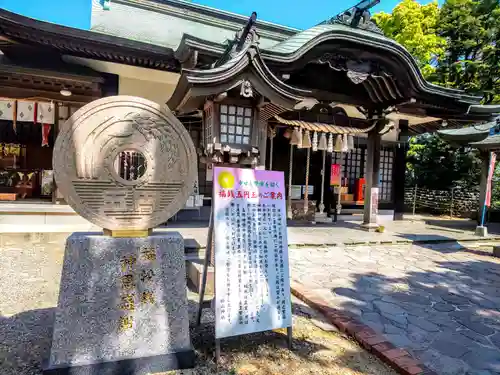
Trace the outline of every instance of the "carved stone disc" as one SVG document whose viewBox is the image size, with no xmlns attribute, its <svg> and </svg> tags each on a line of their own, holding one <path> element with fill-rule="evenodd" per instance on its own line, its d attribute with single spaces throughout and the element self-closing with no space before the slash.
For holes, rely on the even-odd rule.
<svg viewBox="0 0 500 375">
<path fill-rule="evenodd" d="M 77 213 L 94 224 L 110 230 L 136 230 L 153 228 L 167 221 L 183 207 L 192 192 L 197 172 L 196 150 L 189 134 L 183 125 L 168 109 L 146 99 L 128 96 L 115 96 L 97 100 L 84 106 L 68 119 L 61 128 L 54 147 L 53 164 L 56 183 L 67 202 Z"/>
</svg>

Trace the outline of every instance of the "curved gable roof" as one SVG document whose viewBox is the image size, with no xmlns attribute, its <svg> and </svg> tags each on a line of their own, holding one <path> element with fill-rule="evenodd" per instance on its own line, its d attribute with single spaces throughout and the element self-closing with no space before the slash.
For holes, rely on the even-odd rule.
<svg viewBox="0 0 500 375">
<path fill-rule="evenodd" d="M 172 49 L 89 31 L 59 25 L 37 20 L 4 10 L 0 8 L 0 34 L 7 38 L 7 43 L 14 44 L 19 43 L 35 47 L 52 49 L 65 54 L 115 62 L 124 64 L 140 66 L 148 68 L 167 70 L 179 70 L 178 62 L 175 58 Z"/>
</svg>

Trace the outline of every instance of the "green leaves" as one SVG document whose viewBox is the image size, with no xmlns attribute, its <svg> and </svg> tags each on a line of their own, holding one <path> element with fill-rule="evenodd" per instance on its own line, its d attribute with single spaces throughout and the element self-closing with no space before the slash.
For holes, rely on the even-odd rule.
<svg viewBox="0 0 500 375">
<path fill-rule="evenodd" d="M 394 9 L 391 14 L 381 12 L 372 17 L 388 38 L 392 38 L 407 48 L 417 61 L 424 77 L 430 81 L 444 86 L 462 89 L 475 94 L 483 95 L 485 104 L 500 103 L 500 2 L 496 0 L 446 0 L 440 10 L 436 2 L 423 5 L 414 0 L 402 0 Z"/>
<path fill-rule="evenodd" d="M 385 35 L 395 40 L 407 48 L 417 61 L 425 77 L 430 76 L 435 70 L 433 63 L 436 57 L 444 53 L 446 44 L 446 40 L 436 34 L 439 11 L 437 2 L 430 3 L 426 5 L 422 5 L 413 0 L 402 0 L 394 9 L 392 14 L 382 13 L 375 14 L 373 18 L 379 27 L 383 30 Z"/>
<path fill-rule="evenodd" d="M 443 55 L 434 78 L 437 82 L 451 87 L 463 89 L 469 92 L 484 95 L 484 104 L 498 103 L 500 92 L 500 52 L 498 43 L 500 42 L 500 5 L 498 0 L 447 0 L 440 11 L 438 32 L 440 36 L 446 39 L 447 45 L 447 53 Z"/>
<path fill-rule="evenodd" d="M 386 35 L 406 47 L 416 59 L 425 78 L 434 83 L 449 87 L 463 89 L 471 93 L 483 95 L 483 104 L 500 103 L 500 2 L 496 0 L 446 0 L 440 10 L 436 2 L 424 6 L 413 0 L 402 0 L 394 9 L 391 14 L 383 13 L 374 14 L 373 18 Z M 407 159 L 407 183 L 435 189 L 447 189 L 457 185 L 471 187 L 479 184 L 480 162 L 477 151 L 469 148 L 456 148 L 443 141 L 436 135 L 423 135 L 411 139 Z"/>
<path fill-rule="evenodd" d="M 458 185 L 470 188 L 477 185 L 479 181 L 480 167 L 481 162 L 478 151 L 470 148 L 463 147 L 457 148 L 442 140 L 435 134 L 425 134 L 411 139 L 409 149 L 407 153 L 407 183 L 433 189 L 441 189 L 445 190 Z"/>
</svg>

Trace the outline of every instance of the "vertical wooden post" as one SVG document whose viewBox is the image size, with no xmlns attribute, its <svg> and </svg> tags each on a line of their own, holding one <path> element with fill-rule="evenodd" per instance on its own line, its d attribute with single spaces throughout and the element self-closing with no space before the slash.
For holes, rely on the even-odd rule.
<svg viewBox="0 0 500 375">
<path fill-rule="evenodd" d="M 293 144 L 290 144 L 290 154 L 289 169 L 288 190 L 288 198 L 287 217 L 288 219 L 292 219 L 292 208 L 291 204 L 292 198 L 291 199 L 292 185 L 292 179 L 293 159 Z"/>
<path fill-rule="evenodd" d="M 405 183 L 404 179 L 406 168 L 406 158 L 407 148 L 405 144 L 399 143 L 395 150 L 395 155 L 393 161 L 393 169 L 392 178 L 393 192 L 392 197 L 394 205 L 394 220 L 404 220 L 405 203 L 404 205 L 405 187 Z"/>
<path fill-rule="evenodd" d="M 270 135 L 269 133 L 270 142 L 270 146 L 269 165 L 269 170 L 272 170 L 273 166 L 273 161 L 274 143 L 274 138 L 276 134 L 276 130 L 271 128 L 269 129 Z"/>
<path fill-rule="evenodd" d="M 292 327 L 287 327 L 287 331 L 288 347 L 289 350 L 293 350 L 292 349 L 293 336 Z"/>
<path fill-rule="evenodd" d="M 204 306 L 204 301 L 206 286 L 207 281 L 208 269 L 211 263 L 213 263 L 212 259 L 213 235 L 214 218 L 213 205 L 212 206 L 209 222 L 209 228 L 208 232 L 207 245 L 205 255 L 203 271 L 202 278 L 202 282 L 199 299 L 199 303 L 197 315 L 196 324 L 198 326 L 201 324 L 202 310 Z"/>
<path fill-rule="evenodd" d="M 265 169 L 266 164 L 267 144 L 268 130 L 267 121 L 261 120 L 259 120 L 259 127 L 258 125 L 259 131 L 258 130 L 259 142 L 258 141 L 259 148 L 259 165 L 263 167 Z"/>
</svg>

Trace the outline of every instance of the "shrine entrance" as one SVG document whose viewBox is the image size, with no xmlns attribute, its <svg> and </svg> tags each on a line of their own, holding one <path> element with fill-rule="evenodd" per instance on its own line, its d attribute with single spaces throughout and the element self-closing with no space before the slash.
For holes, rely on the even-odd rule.
<svg viewBox="0 0 500 375">
<path fill-rule="evenodd" d="M 213 165 L 225 164 L 279 170 L 286 173 L 288 219 L 332 222 L 332 214 L 339 216 L 350 212 L 357 213 L 365 229 L 375 229 L 383 218 L 399 218 L 403 208 L 405 149 L 409 135 L 438 130 L 444 120 L 452 119 L 456 125 L 486 120 L 499 108 L 480 105 L 481 98 L 430 84 L 423 79 L 416 62 L 404 47 L 386 37 L 370 19 L 366 3 L 361 3 L 349 10 L 271 47 L 259 48 L 256 16 L 254 12 L 245 26 L 226 47 L 185 34 L 176 54 L 182 63 L 181 77 L 167 105 L 179 116 L 200 112 L 203 119 L 199 163 L 207 165 L 207 173 Z"/>
</svg>

